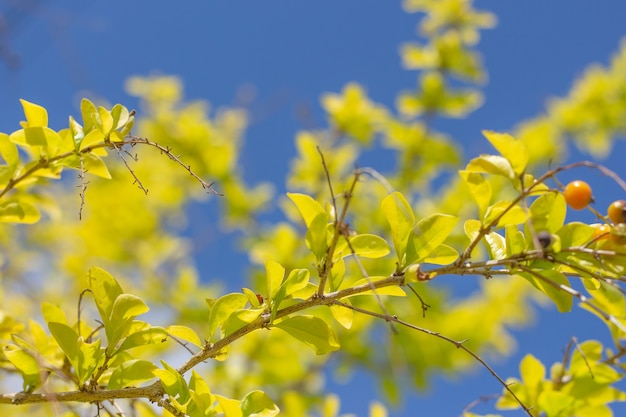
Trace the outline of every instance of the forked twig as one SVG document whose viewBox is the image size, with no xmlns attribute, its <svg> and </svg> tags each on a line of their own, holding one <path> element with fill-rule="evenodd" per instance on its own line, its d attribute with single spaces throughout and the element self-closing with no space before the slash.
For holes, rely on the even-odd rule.
<svg viewBox="0 0 626 417">
<path fill-rule="evenodd" d="M 145 188 L 140 180 L 132 169 L 129 165 L 126 159 L 121 151 L 123 145 L 121 144 L 116 143 L 112 142 L 111 147 L 115 149 L 121 159 L 129 172 L 133 176 L 134 180 L 133 184 L 137 184 L 139 188 L 140 189 L 147 195 L 149 190 Z"/>
</svg>

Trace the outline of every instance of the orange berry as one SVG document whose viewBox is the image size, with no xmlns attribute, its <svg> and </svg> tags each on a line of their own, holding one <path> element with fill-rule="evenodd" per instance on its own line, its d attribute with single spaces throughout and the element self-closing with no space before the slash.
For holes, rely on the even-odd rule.
<svg viewBox="0 0 626 417">
<path fill-rule="evenodd" d="M 569 183 L 565 188 L 563 194 L 568 205 L 572 208 L 576 210 L 581 210 L 588 206 L 593 200 L 591 187 L 584 181 L 577 180 Z"/>
<path fill-rule="evenodd" d="M 592 238 L 594 241 L 608 239 L 610 236 L 611 230 L 611 226 L 607 224 L 596 224 L 598 225 L 594 225 L 594 232 Z"/>
<path fill-rule="evenodd" d="M 615 200 L 608 208 L 608 216 L 611 221 L 615 224 L 626 223 L 626 200 Z"/>
</svg>

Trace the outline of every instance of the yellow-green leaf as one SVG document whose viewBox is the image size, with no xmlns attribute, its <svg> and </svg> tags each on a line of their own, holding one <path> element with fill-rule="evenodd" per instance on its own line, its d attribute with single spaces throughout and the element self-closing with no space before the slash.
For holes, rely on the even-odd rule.
<svg viewBox="0 0 626 417">
<path fill-rule="evenodd" d="M 403 195 L 398 192 L 393 192 L 383 199 L 382 208 L 386 218 L 390 226 L 392 234 L 392 238 L 400 266 L 406 265 L 405 256 L 409 238 L 415 224 L 415 217 L 412 209 Z"/>
<path fill-rule="evenodd" d="M 133 359 L 123 363 L 114 369 L 108 383 L 107 388 L 112 390 L 134 386 L 136 386 L 155 377 L 154 371 L 159 368 L 150 361 Z"/>
<path fill-rule="evenodd" d="M 523 142 L 516 139 L 510 135 L 505 133 L 501 133 L 485 130 L 482 133 L 498 151 L 502 156 L 508 160 L 516 175 L 519 176 L 525 171 L 528 161 L 529 156 L 526 146 Z"/>
<path fill-rule="evenodd" d="M 273 417 L 279 414 L 280 410 L 277 405 L 273 402 L 269 396 L 262 391 L 257 390 L 249 393 L 242 399 L 240 407 L 241 407 L 243 417 Z"/>
<path fill-rule="evenodd" d="M 0 203 L 0 222 L 13 223 L 24 223 L 29 224 L 36 223 L 40 218 L 40 214 L 37 208 L 31 204 L 22 200 L 11 199 Z"/>
<path fill-rule="evenodd" d="M 492 190 L 491 185 L 484 177 L 481 173 L 466 171 L 468 170 L 462 170 L 458 172 L 467 186 L 473 198 L 478 206 L 480 216 L 483 216 L 491 200 Z"/>
<path fill-rule="evenodd" d="M 337 337 L 334 331 L 325 321 L 318 317 L 307 315 L 286 318 L 273 326 L 286 332 L 293 337 L 314 348 L 317 355 L 325 354 L 339 349 L 340 345 Z"/>
<path fill-rule="evenodd" d="M 350 245 L 357 256 L 368 258 L 379 258 L 387 255 L 390 251 L 389 245 L 387 243 L 382 237 L 371 234 L 361 234 L 350 238 Z"/>
<path fill-rule="evenodd" d="M 287 193 L 287 195 L 291 201 L 295 204 L 304 220 L 308 229 L 311 223 L 318 215 L 322 214 L 327 215 L 320 203 L 316 201 L 310 196 L 305 194 L 293 193 Z"/>
<path fill-rule="evenodd" d="M 243 308 L 248 303 L 247 297 L 241 293 L 230 293 L 219 298 L 211 309 L 209 320 L 209 335 L 213 335 L 218 327 L 222 326 L 231 314 L 238 310 Z"/>
<path fill-rule="evenodd" d="M 482 155 L 471 160 L 466 167 L 466 170 L 470 172 L 485 173 L 503 176 L 509 179 L 515 179 L 515 173 L 511 165 L 507 159 L 498 155 Z"/>
<path fill-rule="evenodd" d="M 283 280 L 285 271 L 284 267 L 275 261 L 270 260 L 265 263 L 266 274 L 267 278 L 267 296 L 269 300 L 273 300 L 281 285 Z"/>
<path fill-rule="evenodd" d="M 197 333 L 192 329 L 188 327 L 180 325 L 171 325 L 165 329 L 168 334 L 174 337 L 190 342 L 198 347 L 202 347 L 203 343 Z"/>
<path fill-rule="evenodd" d="M 20 99 L 23 108 L 27 123 L 28 127 L 48 127 L 48 115 L 47 111 L 44 107 L 30 102 L 23 99 Z"/>
<path fill-rule="evenodd" d="M 331 304 L 329 307 L 332 315 L 335 320 L 342 326 L 347 329 L 350 329 L 352 325 L 354 316 L 354 311 L 350 308 L 335 304 Z M 341 302 L 350 306 L 351 304 L 348 299 L 342 299 Z"/>
<path fill-rule="evenodd" d="M 434 214 L 420 220 L 415 227 L 414 238 L 416 253 L 415 259 L 407 259 L 408 264 L 414 263 L 424 259 L 438 246 L 443 243 L 452 231 L 457 223 L 459 219 L 455 216 L 444 214 Z"/>
</svg>

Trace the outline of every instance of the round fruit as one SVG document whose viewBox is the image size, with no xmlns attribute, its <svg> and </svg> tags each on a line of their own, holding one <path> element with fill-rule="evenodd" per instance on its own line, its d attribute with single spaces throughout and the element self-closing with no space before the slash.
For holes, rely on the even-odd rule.
<svg viewBox="0 0 626 417">
<path fill-rule="evenodd" d="M 594 231 L 592 239 L 595 241 L 599 240 L 608 239 L 610 236 L 611 230 L 611 226 L 607 224 L 596 224 L 598 225 L 594 225 Z"/>
<path fill-rule="evenodd" d="M 608 216 L 611 221 L 615 224 L 626 223 L 626 200 L 615 200 L 608 208 Z"/>
<path fill-rule="evenodd" d="M 567 204 L 572 208 L 576 210 L 581 210 L 588 206 L 589 204 L 593 202 L 592 192 L 591 188 L 588 183 L 583 181 L 577 180 L 572 182 L 571 182 L 565 187 L 564 194 Z"/>
</svg>

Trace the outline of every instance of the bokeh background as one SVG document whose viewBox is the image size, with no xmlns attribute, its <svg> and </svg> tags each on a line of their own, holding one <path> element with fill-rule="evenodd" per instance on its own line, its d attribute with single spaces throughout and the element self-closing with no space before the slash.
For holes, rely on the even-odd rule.
<svg viewBox="0 0 626 417">
<path fill-rule="evenodd" d="M 302 2 L 243 0 L 191 2 L 145 1 L 74 2 L 66 0 L 0 0 L 0 131 L 11 133 L 23 117 L 19 97 L 48 107 L 51 127 L 64 128 L 69 114 L 79 115 L 78 102 L 84 96 L 137 109 L 138 102 L 124 92 L 124 83 L 130 75 L 166 74 L 180 76 L 185 85 L 186 98 L 208 100 L 213 107 L 244 105 L 252 116 L 243 153 L 244 176 L 251 182 L 271 181 L 284 193 L 284 177 L 294 152 L 293 137 L 298 130 L 326 124 L 318 99 L 323 92 L 338 92 L 349 80 L 363 84 L 372 99 L 392 108 L 398 91 L 415 86 L 416 73 L 402 69 L 398 52 L 401 43 L 415 40 L 419 16 L 403 12 L 400 1 L 353 0 Z M 496 13 L 499 22 L 495 29 L 483 32 L 479 48 L 490 78 L 483 90 L 487 101 L 466 119 L 440 119 L 435 126 L 463 143 L 465 158 L 490 150 L 481 136 L 480 129 L 508 131 L 521 121 L 541 113 L 550 97 L 565 95 L 576 78 L 593 62 L 606 64 L 626 34 L 626 3 L 622 0 L 589 1 L 579 0 L 529 0 L 514 2 L 478 0 L 475 7 Z M 551 308 L 542 308 L 533 328 L 514 331 L 520 342 L 510 358 L 492 362 L 501 376 L 518 376 L 517 363 L 528 350 L 548 364 L 560 359 L 564 348 L 571 337 L 607 339 L 608 333 L 597 319 L 577 308 L 569 315 L 559 315 Z M 405 401 L 389 413 L 394 416 L 457 416 L 471 401 L 501 391 L 500 385 L 482 368 L 460 378 L 453 375 L 435 377 L 428 392 L 415 393 L 407 386 Z M 197 243 L 196 260 L 204 278 L 233 275 L 232 265 L 239 265 L 238 275 L 244 277 L 247 257 L 238 251 L 237 234 L 222 235 L 216 221 L 206 214 L 209 207 L 198 205 L 189 208 L 192 216 L 189 234 Z M 328 381 L 331 390 L 342 395 L 342 411 L 365 415 L 370 400 L 380 398 L 372 377 L 357 373 L 347 381 Z M 625 176 L 626 147 L 619 141 L 606 164 Z M 597 205 L 604 208 L 620 191 L 615 187 L 596 192 Z M 365 163 L 384 170 L 386 161 L 373 153 Z M 472 289 L 448 280 L 457 296 Z M 572 150 L 570 160 L 588 158 Z M 626 407 L 617 405 L 616 415 L 626 415 Z M 589 180 L 600 189 L 602 179 L 593 177 Z M 522 415 L 509 411 L 503 415 Z"/>
</svg>

